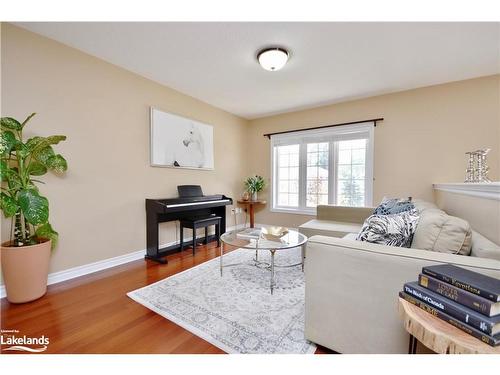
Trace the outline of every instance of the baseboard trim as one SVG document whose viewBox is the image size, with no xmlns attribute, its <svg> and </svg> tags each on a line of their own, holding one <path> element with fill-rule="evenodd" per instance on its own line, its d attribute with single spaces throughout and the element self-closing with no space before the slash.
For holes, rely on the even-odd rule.
<svg viewBox="0 0 500 375">
<path fill-rule="evenodd" d="M 136 260 L 143 259 L 147 249 L 142 249 L 126 254 L 83 265 L 52 273 L 48 275 L 48 281 L 47 285 L 51 285 L 55 284 L 90 274 L 107 269 L 128 263 Z M 6 297 L 6 292 L 5 287 L 2 283 L 0 286 L 0 298 Z M 160 245 L 161 248 L 174 245 L 179 244 L 179 241 L 174 241 Z M 245 227 L 242 225 L 227 228 L 228 231 L 236 229 L 241 229 Z M 191 241 L 192 237 L 185 238 L 185 242 Z M 260 224 L 254 224 L 258 227 L 263 226 Z M 200 240 L 205 236 L 199 236 Z"/>
</svg>

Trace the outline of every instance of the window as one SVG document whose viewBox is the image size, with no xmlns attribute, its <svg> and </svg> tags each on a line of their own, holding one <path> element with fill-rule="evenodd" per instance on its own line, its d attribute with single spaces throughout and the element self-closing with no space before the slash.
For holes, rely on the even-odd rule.
<svg viewBox="0 0 500 375">
<path fill-rule="evenodd" d="M 321 143 L 310 143 L 306 145 L 307 149 L 307 180 L 306 203 L 306 207 L 315 207 L 319 204 L 328 204 L 328 185 L 329 165 L 328 161 L 329 157 L 329 143 L 323 142 Z"/>
<path fill-rule="evenodd" d="M 365 172 L 366 166 L 365 164 L 367 139 L 355 139 L 357 140 L 338 141 L 338 161 L 337 165 L 338 175 L 336 185 L 336 201 L 338 205 L 345 206 L 363 206 L 365 202 Z"/>
<path fill-rule="evenodd" d="M 286 146 L 277 147 L 278 170 L 277 171 L 278 190 L 277 188 L 278 205 L 282 207 L 298 207 L 299 183 L 299 145 L 290 145 Z"/>
<path fill-rule="evenodd" d="M 372 202 L 373 162 L 373 130 L 374 124 L 370 122 L 358 125 L 351 125 L 315 130 L 273 135 L 271 139 L 272 171 L 272 210 L 290 212 L 313 214 L 319 204 L 333 204 L 345 206 L 369 206 Z"/>
</svg>

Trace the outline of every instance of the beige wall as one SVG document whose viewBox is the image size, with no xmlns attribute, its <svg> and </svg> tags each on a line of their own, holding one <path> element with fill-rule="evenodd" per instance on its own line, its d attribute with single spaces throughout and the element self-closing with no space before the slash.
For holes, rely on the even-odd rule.
<svg viewBox="0 0 500 375">
<path fill-rule="evenodd" d="M 144 199 L 148 197 L 176 197 L 176 185 L 181 184 L 202 184 L 205 193 L 222 193 L 232 197 L 241 195 L 246 160 L 245 151 L 247 121 L 71 48 L 8 24 L 2 24 L 2 115 L 23 118 L 33 111 L 38 113 L 29 126 L 28 135 L 66 134 L 69 140 L 55 147 L 68 159 L 69 169 L 64 178 L 48 175 L 42 177 L 46 184 L 40 186 L 41 192 L 49 198 L 51 221 L 60 235 L 60 243 L 51 260 L 51 272 L 57 271 L 132 252 L 145 248 L 145 216 Z M 199 171 L 149 167 L 149 109 L 151 105 L 158 108 L 214 125 L 215 171 Z M 175 240 L 174 224 L 163 224 L 159 241 L 164 242 Z M 2 237 L 8 235 L 10 223 L 2 220 Z M 227 225 L 233 225 L 231 217 Z"/>
<path fill-rule="evenodd" d="M 496 75 L 407 91 L 258 119 L 250 122 L 248 137 L 252 156 L 249 160 L 249 173 L 258 173 L 269 179 L 270 165 L 269 140 L 262 134 L 272 132 L 382 117 L 386 119 L 375 128 L 374 171 L 374 204 L 384 196 L 413 196 L 433 201 L 432 184 L 440 182 L 463 182 L 466 161 L 464 152 L 482 147 L 490 147 L 489 163 L 493 180 L 498 180 L 500 175 L 500 112 L 499 75 Z M 256 221 L 260 223 L 275 223 L 295 227 L 311 218 L 303 215 L 292 215 L 269 212 L 269 206 L 257 213 Z"/>
</svg>

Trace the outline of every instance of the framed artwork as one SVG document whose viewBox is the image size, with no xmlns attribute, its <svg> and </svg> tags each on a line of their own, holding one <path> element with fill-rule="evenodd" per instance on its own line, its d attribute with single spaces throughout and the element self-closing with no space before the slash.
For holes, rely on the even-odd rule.
<svg viewBox="0 0 500 375">
<path fill-rule="evenodd" d="M 151 142 L 151 166 L 210 170 L 214 170 L 213 130 L 213 126 L 194 120 L 177 115 L 165 112 L 151 107 L 150 112 L 150 116 L 151 128 L 150 132 Z"/>
</svg>

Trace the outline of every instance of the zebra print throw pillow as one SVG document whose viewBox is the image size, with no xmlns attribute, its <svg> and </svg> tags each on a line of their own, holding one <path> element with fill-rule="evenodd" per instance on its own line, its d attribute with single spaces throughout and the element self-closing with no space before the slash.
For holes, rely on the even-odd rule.
<svg viewBox="0 0 500 375">
<path fill-rule="evenodd" d="M 362 241 L 393 246 L 410 248 L 411 244 L 419 218 L 419 213 L 415 208 L 407 211 L 396 214 L 382 215 L 372 215 L 366 219 L 361 230 L 356 239 Z"/>
</svg>

